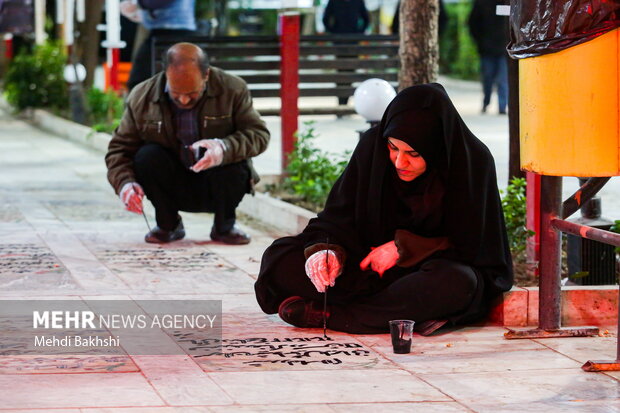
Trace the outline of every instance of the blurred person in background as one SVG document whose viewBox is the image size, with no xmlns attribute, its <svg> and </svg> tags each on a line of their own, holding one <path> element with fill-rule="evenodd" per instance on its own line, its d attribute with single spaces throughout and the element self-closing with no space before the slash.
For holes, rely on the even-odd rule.
<svg viewBox="0 0 620 413">
<path fill-rule="evenodd" d="M 138 21 L 150 32 L 140 45 L 133 58 L 131 70 L 127 86 L 130 91 L 139 83 L 151 77 L 155 73 L 151 73 L 151 62 L 152 58 L 151 45 L 153 37 L 174 36 L 193 36 L 196 30 L 195 9 L 195 0 L 125 0 L 120 7 L 124 15 L 134 21 Z"/>
<path fill-rule="evenodd" d="M 493 0 L 475 0 L 468 22 L 470 32 L 476 44 L 480 57 L 481 78 L 483 89 L 483 99 L 482 112 L 486 114 L 494 86 L 496 87 L 498 99 L 498 113 L 506 114 L 508 98 L 508 74 L 507 61 L 508 57 L 506 49 L 508 42 L 508 16 L 497 16 L 495 7 L 504 3 Z"/>
<path fill-rule="evenodd" d="M 369 25 L 370 19 L 368 11 L 363 0 L 329 0 L 323 15 L 323 23 L 327 32 L 334 34 L 360 34 L 365 32 Z M 339 105 L 346 105 L 348 101 L 348 97 L 338 97 Z M 338 55 L 337 58 L 344 58 L 351 57 L 350 55 Z M 337 86 L 348 86 L 348 83 L 337 83 Z M 343 72 L 350 70 L 339 70 Z"/>
</svg>

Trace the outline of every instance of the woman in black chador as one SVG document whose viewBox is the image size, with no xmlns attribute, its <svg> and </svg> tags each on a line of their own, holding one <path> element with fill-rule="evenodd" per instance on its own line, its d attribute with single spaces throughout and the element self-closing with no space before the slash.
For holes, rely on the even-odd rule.
<svg viewBox="0 0 620 413">
<path fill-rule="evenodd" d="M 366 132 L 357 146 L 347 167 L 332 189 L 324 210 L 297 236 L 278 239 L 265 251 L 255 289 L 258 302 L 265 313 L 278 313 L 283 320 L 298 327 L 321 327 L 323 320 L 323 292 L 327 289 L 327 325 L 329 329 L 353 333 L 381 333 L 389 331 L 388 321 L 394 319 L 413 319 L 419 332 L 429 333 L 449 321 L 460 324 L 474 321 L 484 316 L 492 299 L 511 287 L 513 278 L 504 220 L 497 188 L 494 161 L 486 146 L 470 132 L 457 112 L 442 86 L 435 83 L 410 87 L 400 92 L 387 108 L 380 125 Z"/>
</svg>

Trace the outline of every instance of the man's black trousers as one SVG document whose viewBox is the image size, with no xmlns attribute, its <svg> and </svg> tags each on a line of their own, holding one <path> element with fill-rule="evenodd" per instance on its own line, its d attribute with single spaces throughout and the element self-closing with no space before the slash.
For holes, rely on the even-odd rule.
<svg viewBox="0 0 620 413">
<path fill-rule="evenodd" d="M 146 196 L 152 203 L 156 211 L 156 220 L 159 227 L 165 230 L 173 230 L 178 224 L 178 211 L 197 212 L 211 212 L 215 213 L 214 222 L 214 227 L 217 233 L 226 233 L 234 226 L 236 217 L 235 209 L 249 189 L 250 171 L 246 161 L 212 168 L 196 173 L 184 167 L 176 154 L 158 144 L 149 143 L 139 149 L 134 158 L 134 169 L 138 183 L 143 187 Z"/>
</svg>

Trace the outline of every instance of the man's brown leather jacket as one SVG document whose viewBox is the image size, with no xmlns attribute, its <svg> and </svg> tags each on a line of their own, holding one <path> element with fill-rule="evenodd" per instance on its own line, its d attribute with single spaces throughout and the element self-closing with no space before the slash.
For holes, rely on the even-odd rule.
<svg viewBox="0 0 620 413">
<path fill-rule="evenodd" d="M 242 79 L 211 66 L 205 94 L 198 103 L 199 137 L 195 140 L 213 138 L 221 138 L 227 147 L 222 164 L 226 164 L 244 161 L 248 162 L 252 178 L 250 189 L 260 179 L 251 164 L 251 158 L 258 155 L 266 150 L 270 135 L 258 112 L 252 107 L 252 100 L 246 84 Z M 133 169 L 133 158 L 140 147 L 149 142 L 157 143 L 177 153 L 180 159 L 181 142 L 176 137 L 171 108 L 172 103 L 164 90 L 166 83 L 165 73 L 161 72 L 135 87 L 127 98 L 125 110 L 118 128 L 114 131 L 105 159 L 108 169 L 108 180 L 118 194 L 126 182 L 136 181 Z"/>
</svg>

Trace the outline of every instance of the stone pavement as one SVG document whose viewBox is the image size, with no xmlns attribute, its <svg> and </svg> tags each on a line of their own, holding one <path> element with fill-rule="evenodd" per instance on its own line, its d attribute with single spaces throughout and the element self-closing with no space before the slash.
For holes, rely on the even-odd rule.
<svg viewBox="0 0 620 413">
<path fill-rule="evenodd" d="M 0 411 L 23 412 L 298 412 L 398 411 L 407 412 L 484 412 L 523 411 L 620 412 L 620 373 L 584 373 L 579 367 L 588 359 L 615 359 L 616 331 L 600 337 L 505 341 L 502 328 L 478 326 L 445 331 L 430 337 L 415 336 L 411 354 L 393 355 L 388 334 L 359 336 L 329 332 L 329 340 L 322 339 L 322 331 L 294 329 L 259 310 L 252 292 L 262 252 L 279 233 L 242 225 L 254 238 L 248 246 L 226 246 L 209 241 L 210 214 L 183 214 L 187 232 L 186 240 L 162 247 L 141 242 L 147 229 L 142 217 L 125 212 L 107 184 L 102 154 L 44 133 L 5 114 L 0 114 L 0 299 L 119 299 L 222 300 L 223 310 L 222 353 L 198 356 L 28 356 L 0 356 Z M 320 130 L 339 134 L 350 141 L 351 125 L 364 126 L 358 118 L 338 120 L 328 118 L 320 123 Z M 259 164 L 274 167 L 267 155 Z M 11 336 L 0 324 L 0 338 Z M 154 225 L 153 209 L 147 209 L 149 220 Z M 171 259 L 184 264 L 169 266 Z"/>
</svg>

